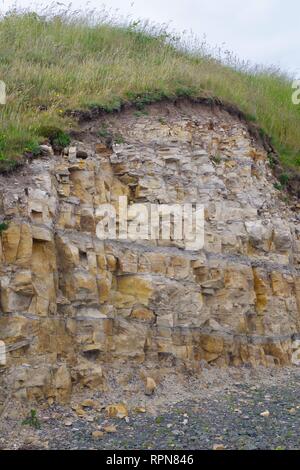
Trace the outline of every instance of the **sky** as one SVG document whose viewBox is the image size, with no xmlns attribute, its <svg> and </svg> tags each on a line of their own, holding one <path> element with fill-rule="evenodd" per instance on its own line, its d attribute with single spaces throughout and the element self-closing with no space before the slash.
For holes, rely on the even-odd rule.
<svg viewBox="0 0 300 470">
<path fill-rule="evenodd" d="M 220 46 L 231 51 L 241 59 L 268 66 L 274 65 L 300 79 L 300 0 L 248 0 L 244 2 L 240 0 L 110 0 L 105 2 L 94 0 L 83 2 L 79 0 L 72 0 L 72 8 L 100 8 L 104 4 L 108 9 L 117 10 L 122 15 L 129 15 L 134 19 L 149 19 L 155 22 L 169 24 L 171 29 L 180 32 L 185 31 L 192 32 L 201 39 L 205 36 L 208 43 L 214 46 Z M 12 6 L 16 4 L 22 7 L 27 7 L 35 3 L 31 0 L 0 0 L 0 8 L 3 13 Z M 70 2 L 66 1 L 66 5 Z"/>
</svg>

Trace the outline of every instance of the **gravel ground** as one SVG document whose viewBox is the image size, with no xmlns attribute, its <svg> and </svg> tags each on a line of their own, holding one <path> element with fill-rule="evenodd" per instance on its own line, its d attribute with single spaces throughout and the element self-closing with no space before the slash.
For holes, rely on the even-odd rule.
<svg viewBox="0 0 300 470">
<path fill-rule="evenodd" d="M 284 370 L 259 370 L 225 371 L 209 370 L 197 378 L 184 378 L 179 382 L 177 377 L 169 377 L 161 381 L 153 397 L 145 397 L 142 391 L 137 391 L 137 381 L 133 386 L 93 396 L 94 406 L 79 408 L 85 410 L 80 418 L 74 409 L 84 397 L 73 397 L 73 407 L 53 405 L 36 409 L 41 429 L 22 424 L 22 420 L 29 412 L 28 408 L 18 408 L 15 403 L 12 411 L 3 416 L 1 422 L 0 448 L 21 449 L 174 449 L 178 450 L 213 449 L 216 445 L 228 449 L 300 449 L 300 370 L 289 368 Z M 121 401 L 126 404 L 128 411 L 128 418 L 108 418 L 104 406 Z M 96 430 L 100 436 L 92 437 Z"/>
</svg>

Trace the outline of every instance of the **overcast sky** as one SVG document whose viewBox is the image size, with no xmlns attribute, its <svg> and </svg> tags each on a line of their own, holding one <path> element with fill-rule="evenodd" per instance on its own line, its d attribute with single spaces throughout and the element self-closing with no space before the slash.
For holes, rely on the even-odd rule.
<svg viewBox="0 0 300 470">
<path fill-rule="evenodd" d="M 222 45 L 236 54 L 242 59 L 261 64 L 278 66 L 300 78 L 300 0 L 248 0 L 244 2 L 240 0 L 119 0 L 100 1 L 92 0 L 85 2 L 78 0 L 72 0 L 73 8 L 96 7 L 100 9 L 102 4 L 114 10 L 118 8 L 121 15 L 130 15 L 134 18 L 147 18 L 159 23 L 170 23 L 170 27 L 180 32 L 184 30 L 192 31 L 201 38 L 205 34 L 209 43 L 213 45 Z M 0 0 L 1 10 L 5 11 L 15 3 L 23 7 L 34 4 L 32 0 Z"/>
</svg>

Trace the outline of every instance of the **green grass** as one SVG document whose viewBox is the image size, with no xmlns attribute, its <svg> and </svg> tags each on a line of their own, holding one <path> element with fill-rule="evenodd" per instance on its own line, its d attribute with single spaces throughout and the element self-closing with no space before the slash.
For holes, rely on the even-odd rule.
<svg viewBox="0 0 300 470">
<path fill-rule="evenodd" d="M 22 425 L 28 425 L 36 429 L 40 429 L 41 425 L 37 415 L 37 411 L 34 409 L 33 408 L 30 412 L 30 416 L 29 414 L 22 422 Z"/>
<path fill-rule="evenodd" d="M 9 225 L 6 223 L 5 222 L 1 222 L 0 225 L 0 234 L 3 232 L 8 229 Z"/>
<path fill-rule="evenodd" d="M 72 14 L 65 11 L 49 12 L 43 17 L 33 13 L 14 11 L 0 19 L 0 79 L 6 82 L 8 96 L 6 105 L 0 107 L 0 168 L 17 166 L 21 153 L 34 153 L 40 141 L 48 137 L 46 130 L 54 127 L 60 131 L 57 144 L 62 145 L 67 144 L 67 131 L 76 126 L 75 121 L 64 112 L 68 110 L 99 107 L 108 112 L 119 110 L 124 102 L 134 102 L 140 116 L 146 104 L 166 98 L 173 98 L 177 96 L 214 96 L 236 105 L 248 116 L 249 120 L 257 122 L 265 132 L 271 136 L 285 166 L 296 167 L 300 165 L 300 107 L 292 104 L 291 80 L 279 71 L 252 67 L 239 62 L 232 56 L 227 56 L 226 61 L 214 56 L 206 45 L 200 42 L 198 46 L 175 36 L 161 27 L 139 22 L 131 22 L 110 18 L 106 15 L 93 12 Z"/>
</svg>

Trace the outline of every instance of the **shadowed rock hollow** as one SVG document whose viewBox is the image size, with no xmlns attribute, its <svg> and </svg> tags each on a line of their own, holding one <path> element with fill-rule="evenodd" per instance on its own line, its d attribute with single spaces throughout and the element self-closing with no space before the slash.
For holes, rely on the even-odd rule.
<svg viewBox="0 0 300 470">
<path fill-rule="evenodd" d="M 100 389 L 105 387 L 105 368 L 128 368 L 138 365 L 153 367 L 172 367 L 179 364 L 197 369 L 203 360 L 218 366 L 261 365 L 266 366 L 300 364 L 300 281 L 299 272 L 300 250 L 300 227 L 297 213 L 274 186 L 275 182 L 266 152 L 249 134 L 246 126 L 223 110 L 182 103 L 149 106 L 146 114 L 125 111 L 119 115 L 83 124 L 71 146 L 61 155 L 49 155 L 35 161 L 14 175 L 1 177 L 0 214 L 8 222 L 8 228 L 1 233 L 0 256 L 0 338 L 7 346 L 7 364 L 0 366 L 0 381 L 17 396 L 29 398 L 40 397 L 67 400 L 74 384 Z M 116 204 L 120 195 L 127 196 L 130 202 L 170 203 L 197 203 L 205 205 L 205 247 L 199 251 L 184 250 L 183 243 L 171 241 L 101 241 L 95 235 L 97 220 L 96 209 L 102 202 Z M 117 143 L 106 146 L 98 135 L 100 127 Z"/>
</svg>

